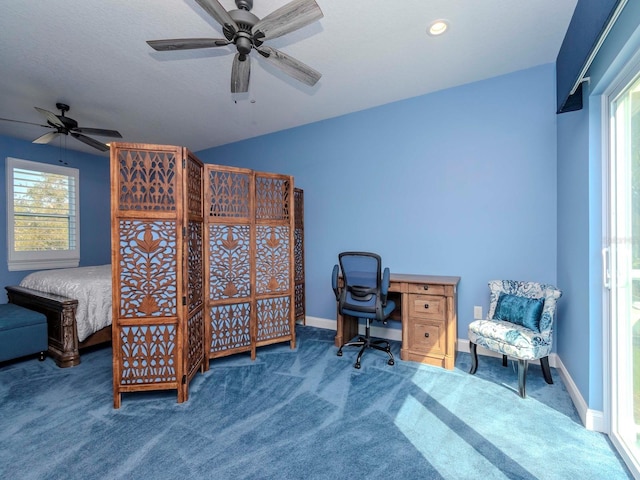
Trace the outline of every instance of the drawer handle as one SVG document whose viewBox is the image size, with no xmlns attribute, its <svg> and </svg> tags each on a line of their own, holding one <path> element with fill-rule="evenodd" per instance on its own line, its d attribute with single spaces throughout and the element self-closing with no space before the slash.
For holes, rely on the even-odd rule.
<svg viewBox="0 0 640 480">
<path fill-rule="evenodd" d="M 427 302 L 425 305 L 424 303 L 424 308 L 427 309 L 429 308 L 429 304 Z"/>
<path fill-rule="evenodd" d="M 429 285 L 423 285 L 423 288 L 425 291 L 429 289 Z"/>
<path fill-rule="evenodd" d="M 430 335 L 429 332 L 425 332 L 424 336 L 426 337 L 424 338 L 429 338 Z"/>
</svg>

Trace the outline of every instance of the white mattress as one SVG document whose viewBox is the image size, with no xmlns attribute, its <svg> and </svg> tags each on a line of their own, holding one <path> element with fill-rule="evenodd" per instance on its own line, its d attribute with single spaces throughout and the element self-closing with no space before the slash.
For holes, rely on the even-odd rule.
<svg viewBox="0 0 640 480">
<path fill-rule="evenodd" d="M 107 265 L 95 266 L 39 271 L 29 274 L 20 282 L 20 286 L 48 293 L 56 294 L 78 300 L 78 305 L 76 315 L 77 332 L 79 341 L 83 341 L 90 335 L 112 323 L 112 309 L 111 266 Z"/>
</svg>

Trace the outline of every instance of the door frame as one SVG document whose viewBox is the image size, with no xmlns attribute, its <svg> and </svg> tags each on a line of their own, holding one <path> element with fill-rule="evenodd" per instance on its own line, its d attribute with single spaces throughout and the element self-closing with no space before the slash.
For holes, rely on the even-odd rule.
<svg viewBox="0 0 640 480">
<path fill-rule="evenodd" d="M 615 352 L 615 331 L 617 327 L 612 318 L 613 302 L 613 292 L 611 288 L 612 248 L 612 225 L 613 219 L 611 215 L 612 201 L 612 170 L 614 166 L 612 155 L 613 142 L 611 138 L 612 130 L 611 121 L 612 117 L 611 104 L 618 95 L 623 92 L 640 73 L 640 50 L 638 50 L 620 71 L 605 89 L 600 98 L 601 106 L 602 209 L 603 246 L 602 251 L 602 275 L 603 289 L 602 308 L 603 394 L 604 422 L 605 430 L 614 446 L 634 475 L 640 478 L 640 458 L 631 455 L 614 428 L 617 417 L 617 378 L 615 370 L 617 365 L 617 360 L 614 356 Z"/>
</svg>

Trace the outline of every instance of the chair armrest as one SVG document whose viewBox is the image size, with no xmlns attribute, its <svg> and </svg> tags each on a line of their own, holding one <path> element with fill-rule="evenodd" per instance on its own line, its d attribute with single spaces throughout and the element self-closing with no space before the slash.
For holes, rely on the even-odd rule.
<svg viewBox="0 0 640 480">
<path fill-rule="evenodd" d="M 332 288 L 334 292 L 336 299 L 336 301 L 339 301 L 340 297 L 340 293 L 338 287 L 338 283 L 339 267 L 336 263 L 333 268 L 332 277 Z"/>
</svg>

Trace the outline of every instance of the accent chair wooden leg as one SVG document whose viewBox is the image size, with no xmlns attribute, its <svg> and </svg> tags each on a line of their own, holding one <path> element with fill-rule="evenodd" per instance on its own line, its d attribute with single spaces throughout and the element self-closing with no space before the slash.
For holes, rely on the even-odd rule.
<svg viewBox="0 0 640 480">
<path fill-rule="evenodd" d="M 502 365 L 503 367 L 507 367 L 508 366 L 507 355 L 502 355 Z"/>
<path fill-rule="evenodd" d="M 475 374 L 477 370 L 478 364 L 477 353 L 476 348 L 477 350 L 477 345 L 472 342 L 469 342 L 470 351 L 471 357 L 471 367 L 469 373 L 471 374 Z"/>
<path fill-rule="evenodd" d="M 547 356 L 540 359 L 540 362 L 544 378 L 547 384 L 553 384 L 549 363 L 548 356 Z"/>
<path fill-rule="evenodd" d="M 528 361 L 519 359 L 518 362 L 518 386 L 519 394 L 522 398 L 526 398 L 526 390 L 525 392 L 526 384 L 526 377 L 528 366 Z"/>
</svg>

